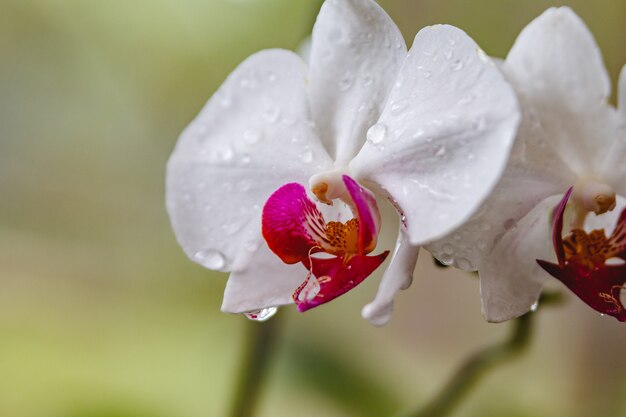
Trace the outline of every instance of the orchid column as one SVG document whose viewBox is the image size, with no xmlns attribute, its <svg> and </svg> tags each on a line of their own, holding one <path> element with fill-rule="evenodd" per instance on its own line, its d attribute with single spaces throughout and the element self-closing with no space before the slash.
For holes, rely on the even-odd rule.
<svg viewBox="0 0 626 417">
<path fill-rule="evenodd" d="M 372 255 L 382 223 L 377 205 L 381 198 L 391 201 L 401 219 L 398 243 L 375 300 L 363 312 L 376 325 L 388 321 L 395 292 L 410 285 L 419 246 L 448 234 L 469 218 L 495 185 L 506 163 L 518 123 L 518 109 L 514 92 L 490 59 L 463 31 L 447 25 L 432 26 L 419 31 L 409 53 L 397 27 L 373 0 L 329 0 L 324 3 L 313 29 L 310 61 L 308 66 L 292 51 L 264 50 L 250 57 L 234 71 L 181 136 L 167 167 L 167 206 L 176 236 L 189 257 L 207 268 L 230 273 L 221 310 L 258 319 L 267 318 L 276 306 L 295 302 L 301 311 L 323 304 L 352 289 L 384 261 L 387 251 Z"/>
</svg>

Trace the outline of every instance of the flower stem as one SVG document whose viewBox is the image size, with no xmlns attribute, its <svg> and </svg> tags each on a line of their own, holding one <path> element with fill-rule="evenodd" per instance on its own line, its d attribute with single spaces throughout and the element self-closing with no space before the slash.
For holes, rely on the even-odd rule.
<svg viewBox="0 0 626 417">
<path fill-rule="evenodd" d="M 513 322 L 510 337 L 504 341 L 476 353 L 469 358 L 443 388 L 436 397 L 424 407 L 409 413 L 400 413 L 401 417 L 439 417 L 448 416 L 468 394 L 475 385 L 489 370 L 502 363 L 514 358 L 525 350 L 528 346 L 531 338 L 535 314 L 531 312 L 520 317 Z M 545 292 L 540 301 L 542 305 L 555 303 L 561 300 L 560 294 Z"/>
<path fill-rule="evenodd" d="M 229 413 L 229 417 L 250 417 L 254 416 L 261 389 L 265 380 L 276 342 L 281 319 L 279 314 L 266 322 L 261 323 L 249 321 L 246 325 L 246 331 L 240 368 L 236 383 L 235 391 Z"/>
</svg>

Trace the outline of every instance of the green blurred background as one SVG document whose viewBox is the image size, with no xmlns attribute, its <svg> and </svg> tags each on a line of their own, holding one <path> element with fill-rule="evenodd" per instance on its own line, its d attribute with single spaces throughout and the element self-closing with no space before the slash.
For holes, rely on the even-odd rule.
<svg viewBox="0 0 626 417">
<path fill-rule="evenodd" d="M 164 207 L 164 166 L 178 135 L 233 68 L 249 54 L 267 47 L 296 48 L 309 32 L 320 3 L 312 0 L 0 0 L 0 417 L 206 417 L 226 415 L 250 326 L 264 325 L 219 312 L 226 275 L 209 272 L 187 260 L 173 238 Z M 372 277 L 358 289 L 328 305 L 302 315 L 286 307 L 276 317 L 281 326 L 273 363 L 264 383 L 258 416 L 267 416 L 387 416 L 400 409 L 417 405 L 433 395 L 463 359 L 475 350 L 504 338 L 510 326 L 488 324 L 481 319 L 477 280 L 473 275 L 434 269 L 428 256 L 421 256 L 413 288 L 400 295 L 391 324 L 375 329 L 360 318 L 360 309 L 375 293 L 378 277 Z M 563 307 L 539 309 L 538 326 L 529 353 L 491 373 L 459 410 L 458 416 L 626 416 L 626 328 L 611 318 L 602 318 L 569 295 Z M 554 2 L 535 0 L 380 0 L 409 41 L 422 26 L 445 22 L 462 27 L 491 55 L 504 56 L 522 27 Z M 591 28 L 603 52 L 613 83 L 626 58 L 626 0 L 580 0 L 560 2 L 571 5 Z"/>
</svg>

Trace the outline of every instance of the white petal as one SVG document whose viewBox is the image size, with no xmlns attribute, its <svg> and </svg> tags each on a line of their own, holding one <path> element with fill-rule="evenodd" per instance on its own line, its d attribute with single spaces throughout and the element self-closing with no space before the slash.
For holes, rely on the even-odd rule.
<svg viewBox="0 0 626 417">
<path fill-rule="evenodd" d="M 503 69 L 520 95 L 522 103 L 528 103 L 537 115 L 537 121 L 545 131 L 551 145 L 577 172 L 591 172 L 601 159 L 613 139 L 614 125 L 610 118 L 611 109 L 607 102 L 610 91 L 610 81 L 599 50 L 591 34 L 580 18 L 567 7 L 549 9 L 533 21 L 522 31 L 508 55 Z"/>
<path fill-rule="evenodd" d="M 427 250 L 441 262 L 466 270 L 476 270 L 478 265 L 490 261 L 490 256 L 497 239 L 519 222 L 534 207 L 543 200 L 555 194 L 565 194 L 568 188 L 576 183 L 577 178 L 549 147 L 544 146 L 543 137 L 533 132 L 533 124 L 524 122 L 520 127 L 519 134 L 504 172 L 496 187 L 472 218 L 451 234 L 426 246 Z"/>
<path fill-rule="evenodd" d="M 375 299 L 363 308 L 362 312 L 362 316 L 369 321 L 372 325 L 381 326 L 385 324 L 390 320 L 393 308 L 394 298 L 398 291 L 406 289 L 411 285 L 420 247 L 411 246 L 404 231 L 403 226 L 401 225 L 392 259 L 384 274 L 378 289 Z"/>
<path fill-rule="evenodd" d="M 310 91 L 313 114 L 323 141 L 339 166 L 345 166 L 362 146 L 367 130 L 379 116 L 400 66 L 406 55 L 406 45 L 399 30 L 386 13 L 373 0 L 333 0 L 324 2 L 313 30 L 310 63 Z"/>
<path fill-rule="evenodd" d="M 417 245 L 439 238 L 459 226 L 471 216 L 491 190 L 502 173 L 509 154 L 519 119 L 519 111 L 513 90 L 493 63 L 464 32 L 451 26 L 440 25 L 426 28 L 418 33 L 379 122 L 370 131 L 370 139 L 349 166 L 359 181 L 372 182 L 388 194 L 405 216 L 411 243 Z"/>
<path fill-rule="evenodd" d="M 300 58 L 292 52 L 277 50 L 267 50 L 251 56 L 234 71 L 197 117 L 182 134 L 167 165 L 167 207 L 178 241 L 191 259 L 211 269 L 226 271 L 241 270 L 247 266 L 252 252 L 243 248 L 255 243 L 261 233 L 261 209 L 269 195 L 283 184 L 290 182 L 306 183 L 311 174 L 331 166 L 332 162 L 319 141 L 312 132 L 305 81 L 305 68 Z"/>
<path fill-rule="evenodd" d="M 501 237 L 488 258 L 479 267 L 483 313 L 486 319 L 491 322 L 502 322 L 519 316 L 529 311 L 540 295 L 542 284 L 550 276 L 536 263 L 536 259 L 555 261 L 555 257 L 552 242 L 551 217 L 552 209 L 562 199 L 562 195 L 554 195 L 542 201 L 536 206 L 513 227 Z"/>
<path fill-rule="evenodd" d="M 231 273 L 227 283 L 221 308 L 223 312 L 232 313 L 241 313 L 293 303 L 292 295 L 297 288 L 305 279 L 308 271 L 300 263 L 292 265 L 285 264 L 275 255 L 269 249 L 261 238 L 250 262 L 250 267 L 243 270 Z"/>
<path fill-rule="evenodd" d="M 614 125 L 613 140 L 610 147 L 607 147 L 605 160 L 601 163 L 598 172 L 600 178 L 613 187 L 616 193 L 626 196 L 626 65 L 621 70 L 619 85 L 618 98 L 619 107 L 613 114 L 615 120 Z"/>
</svg>

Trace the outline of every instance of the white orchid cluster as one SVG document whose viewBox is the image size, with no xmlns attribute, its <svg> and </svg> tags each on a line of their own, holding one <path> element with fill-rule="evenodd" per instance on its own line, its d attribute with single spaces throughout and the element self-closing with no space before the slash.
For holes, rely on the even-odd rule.
<svg viewBox="0 0 626 417">
<path fill-rule="evenodd" d="M 626 204 L 626 70 L 621 71 L 618 109 L 609 104 L 610 82 L 598 48 L 585 24 L 568 8 L 549 9 L 523 29 L 504 62 L 493 62 L 467 34 L 453 26 L 437 25 L 421 29 L 408 52 L 401 32 L 374 0 L 326 0 L 313 29 L 309 56 L 305 59 L 287 50 L 263 50 L 246 59 L 229 77 L 182 134 L 167 166 L 167 207 L 178 241 L 191 259 L 212 270 L 230 272 L 221 310 L 260 320 L 270 318 L 277 306 L 294 303 L 301 312 L 328 302 L 358 285 L 386 260 L 389 250 L 373 256 L 382 222 L 377 202 L 389 200 L 401 218 L 397 242 L 374 300 L 363 309 L 363 316 L 377 326 L 389 321 L 396 292 L 410 285 L 420 246 L 443 263 L 480 274 L 483 313 L 488 321 L 501 322 L 527 313 L 537 301 L 544 280 L 552 274 L 595 310 L 626 322 L 626 313 L 620 298 L 626 277 L 626 213 L 618 213 Z"/>
</svg>

